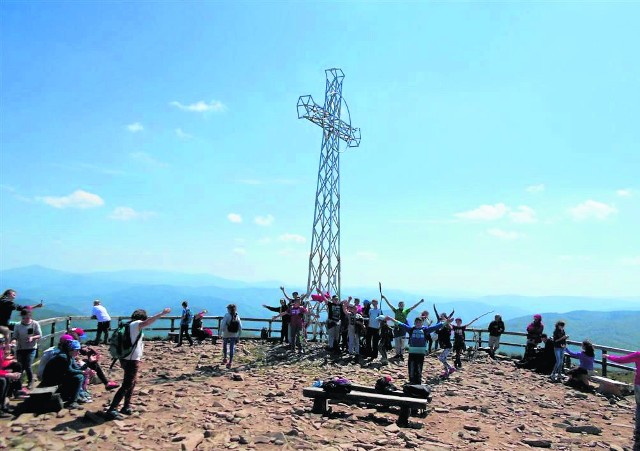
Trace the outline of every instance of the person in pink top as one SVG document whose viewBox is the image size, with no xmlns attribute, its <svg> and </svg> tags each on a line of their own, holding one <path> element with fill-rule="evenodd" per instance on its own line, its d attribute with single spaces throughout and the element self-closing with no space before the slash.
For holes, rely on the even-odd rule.
<svg viewBox="0 0 640 451">
<path fill-rule="evenodd" d="M 622 364 L 631 363 L 635 363 L 636 369 L 634 383 L 634 390 L 636 402 L 635 424 L 634 439 L 635 445 L 633 449 L 636 450 L 640 450 L 640 351 L 638 351 L 622 356 L 606 355 L 607 359 L 613 362 Z"/>
</svg>

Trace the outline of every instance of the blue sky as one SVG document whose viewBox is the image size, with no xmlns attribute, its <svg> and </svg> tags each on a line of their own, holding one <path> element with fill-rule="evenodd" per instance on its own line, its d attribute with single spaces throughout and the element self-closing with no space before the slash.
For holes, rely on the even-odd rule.
<svg viewBox="0 0 640 451">
<path fill-rule="evenodd" d="M 317 126 L 297 118 L 296 102 L 299 95 L 310 94 L 320 103 L 324 94 L 324 69 L 339 66 L 345 73 L 343 93 L 350 107 L 353 125 L 362 128 L 362 146 L 341 154 L 342 285 L 378 285 L 438 293 L 640 296 L 640 126 L 640 63 L 637 56 L 640 3 L 409 3 L 404 5 L 357 3 L 140 2 L 136 3 L 8 2 L 1 3 L 1 92 L 0 269 L 35 264 L 72 271 L 148 268 L 207 273 L 248 281 L 279 280 L 302 286 L 306 281 L 321 134 Z"/>
</svg>

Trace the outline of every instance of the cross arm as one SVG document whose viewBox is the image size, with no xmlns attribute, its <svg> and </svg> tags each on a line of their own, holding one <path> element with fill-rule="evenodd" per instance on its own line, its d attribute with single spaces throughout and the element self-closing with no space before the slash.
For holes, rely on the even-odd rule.
<svg viewBox="0 0 640 451">
<path fill-rule="evenodd" d="M 346 143 L 348 147 L 358 147 L 361 140 L 360 129 L 354 127 L 342 120 L 334 118 L 331 114 L 322 107 L 315 103 L 311 95 L 299 97 L 297 106 L 298 116 L 299 119 L 303 118 L 307 119 L 326 130 L 332 132 L 335 130 L 340 138 Z"/>
</svg>

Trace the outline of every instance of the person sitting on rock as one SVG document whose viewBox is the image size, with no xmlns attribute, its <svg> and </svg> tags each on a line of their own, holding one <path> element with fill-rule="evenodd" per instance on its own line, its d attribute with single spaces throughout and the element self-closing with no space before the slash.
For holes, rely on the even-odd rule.
<svg viewBox="0 0 640 451">
<path fill-rule="evenodd" d="M 533 320 L 527 327 L 527 338 L 525 352 L 521 361 L 523 362 L 529 359 L 529 353 L 533 353 L 537 345 L 542 342 L 541 337 L 544 330 L 544 326 L 542 322 L 542 316 L 538 314 L 533 315 Z"/>
<path fill-rule="evenodd" d="M 398 326 L 402 328 L 405 333 L 409 335 L 408 343 L 409 347 L 408 364 L 409 383 L 414 384 L 422 384 L 422 376 L 424 360 L 427 346 L 427 337 L 431 333 L 437 331 L 443 327 L 445 323 L 439 322 L 432 326 L 423 325 L 423 320 L 421 316 L 415 318 L 413 327 L 394 319 L 387 315 L 385 320 L 392 320 Z"/>
<path fill-rule="evenodd" d="M 83 344 L 82 341 L 86 336 L 82 328 L 72 328 L 67 331 L 67 334 L 80 342 L 82 346 L 79 352 L 78 368 L 84 371 L 85 379 L 83 382 L 83 390 L 88 393 L 87 386 L 91 381 L 91 378 L 95 375 L 105 387 L 108 390 L 112 390 L 119 387 L 118 383 L 107 378 L 100 364 L 101 356 L 98 350 L 90 346 Z M 90 400 L 90 395 L 81 397 Z"/>
<path fill-rule="evenodd" d="M 595 353 L 592 343 L 588 340 L 584 340 L 582 343 L 582 350 L 579 352 L 574 352 L 567 348 L 565 349 L 565 353 L 571 357 L 579 359 L 579 366 L 568 370 L 567 373 L 570 377 L 567 384 L 583 391 L 591 391 L 591 387 L 589 383 L 589 376 L 593 375 Z"/>
<path fill-rule="evenodd" d="M 4 336 L 0 335 L 0 418 L 9 418 L 9 413 L 12 409 L 8 406 L 8 395 L 11 390 L 11 386 L 18 382 L 21 376 L 21 372 L 9 369 L 12 362 L 6 359 L 5 360 L 6 340 Z"/>
<path fill-rule="evenodd" d="M 49 360 L 44 369 L 41 386 L 46 387 L 58 386 L 58 391 L 67 408 L 81 408 L 77 402 L 81 391 L 84 377 L 83 371 L 74 366 L 74 361 L 81 348 L 81 344 L 76 340 L 60 342 L 60 352 L 56 354 Z"/>
<path fill-rule="evenodd" d="M 203 327 L 203 318 L 207 311 L 208 310 L 204 310 L 195 315 L 192 323 L 192 327 L 191 334 L 198 342 L 200 345 L 205 339 L 211 338 L 212 334 L 211 330 Z"/>
</svg>

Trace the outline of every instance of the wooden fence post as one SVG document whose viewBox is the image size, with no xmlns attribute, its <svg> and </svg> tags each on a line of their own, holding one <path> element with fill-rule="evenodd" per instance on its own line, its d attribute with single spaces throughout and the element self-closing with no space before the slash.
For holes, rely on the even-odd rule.
<svg viewBox="0 0 640 451">
<path fill-rule="evenodd" d="M 269 319 L 268 322 L 268 337 L 271 338 L 272 330 L 272 319 Z"/>
<path fill-rule="evenodd" d="M 478 333 L 478 338 L 477 347 L 480 348 L 482 347 L 482 331 L 481 329 Z"/>
<path fill-rule="evenodd" d="M 602 367 L 602 376 L 605 377 L 607 376 L 607 357 L 606 359 L 607 353 L 607 349 L 603 348 L 602 351 L 601 365 Z"/>
<path fill-rule="evenodd" d="M 54 320 L 51 324 L 51 334 L 50 343 L 50 347 L 53 347 L 55 344 L 55 333 L 56 329 L 55 324 L 56 326 L 56 321 Z"/>
<path fill-rule="evenodd" d="M 173 332 L 174 332 L 175 328 L 174 324 L 175 318 L 171 318 L 170 321 L 170 331 Z"/>
</svg>

